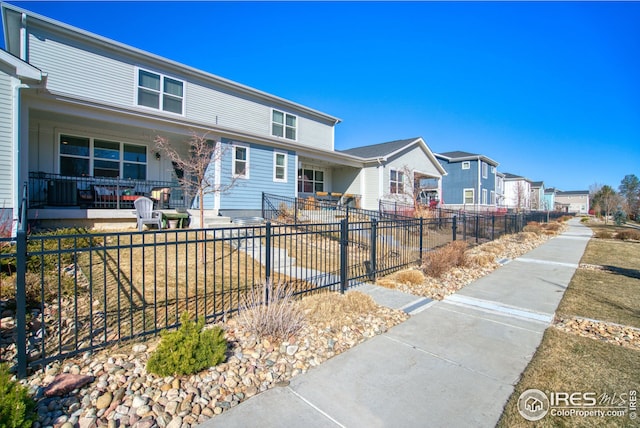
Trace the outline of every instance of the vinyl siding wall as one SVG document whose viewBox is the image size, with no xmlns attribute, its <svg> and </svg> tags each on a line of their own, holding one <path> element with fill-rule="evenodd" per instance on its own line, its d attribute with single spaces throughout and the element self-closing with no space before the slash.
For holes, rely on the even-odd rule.
<svg viewBox="0 0 640 428">
<path fill-rule="evenodd" d="M 495 191 L 496 172 L 492 172 L 492 166 L 487 163 L 487 178 L 483 177 L 481 169 L 478 175 L 478 168 L 483 168 L 479 165 L 486 162 L 476 160 L 464 161 L 470 164 L 469 169 L 462 169 L 463 161 L 449 162 L 439 158 L 440 163 L 444 167 L 448 174 L 442 178 L 442 184 L 443 200 L 446 205 L 459 204 L 464 204 L 464 198 L 463 193 L 464 189 L 474 189 L 474 202 L 478 204 L 482 204 L 482 190 L 487 190 L 487 205 L 491 204 L 491 191 Z M 478 189 L 478 177 L 480 177 L 480 192 Z"/>
<path fill-rule="evenodd" d="M 381 168 L 384 170 L 383 166 L 368 166 L 362 170 L 362 174 L 364 174 L 364 182 L 363 197 L 361 203 L 362 208 L 366 209 L 377 210 L 378 208 L 378 202 L 381 196 L 379 193 L 379 172 Z"/>
<path fill-rule="evenodd" d="M 267 146 L 223 139 L 225 153 L 221 163 L 221 184 L 229 183 L 231 179 L 233 152 L 230 148 L 234 143 L 249 148 L 249 179 L 238 178 L 230 191 L 221 195 L 220 200 L 220 210 L 260 210 L 262 205 L 262 192 L 286 196 L 294 197 L 297 184 L 297 176 L 296 153 L 292 151 L 284 151 Z M 274 182 L 274 152 L 287 153 L 287 182 Z M 212 201 L 205 199 L 205 209 L 213 208 Z"/>
<path fill-rule="evenodd" d="M 298 116 L 296 143 L 333 151 L 334 139 L 333 123 L 279 105 L 245 94 L 189 76 L 166 71 L 151 63 L 139 63 L 137 59 L 127 57 L 36 28 L 30 28 L 29 39 L 29 63 L 48 73 L 47 88 L 52 91 L 105 103 L 119 105 L 129 109 L 153 113 L 175 120 L 185 119 L 215 126 L 225 127 L 266 137 L 271 137 L 271 112 L 273 108 Z M 185 82 L 183 100 L 184 116 L 136 106 L 137 67 Z"/>
<path fill-rule="evenodd" d="M 12 142 L 13 134 L 13 104 L 12 82 L 13 78 L 0 69 L 0 159 L 2 159 L 2 168 L 0 168 L 0 210 L 13 208 L 13 189 L 12 185 L 13 181 L 12 173 L 13 169 L 13 146 Z"/>
</svg>

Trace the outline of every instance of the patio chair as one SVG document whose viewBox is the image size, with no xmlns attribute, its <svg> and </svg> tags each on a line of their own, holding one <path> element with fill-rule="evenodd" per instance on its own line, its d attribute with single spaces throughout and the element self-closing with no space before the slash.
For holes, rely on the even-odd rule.
<svg viewBox="0 0 640 428">
<path fill-rule="evenodd" d="M 153 201 L 146 197 L 140 197 L 134 201 L 136 211 L 136 215 L 137 223 L 139 231 L 143 231 L 143 224 L 156 224 L 158 229 L 162 229 L 162 212 L 153 209 Z"/>
</svg>

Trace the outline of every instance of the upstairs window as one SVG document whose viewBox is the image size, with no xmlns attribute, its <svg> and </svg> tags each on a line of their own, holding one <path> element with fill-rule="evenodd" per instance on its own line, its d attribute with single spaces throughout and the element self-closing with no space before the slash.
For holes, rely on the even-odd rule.
<svg viewBox="0 0 640 428">
<path fill-rule="evenodd" d="M 139 69 L 137 101 L 139 105 L 178 114 L 183 114 L 183 96 L 184 82 L 154 73 Z"/>
<path fill-rule="evenodd" d="M 487 178 L 488 176 L 488 164 L 484 162 L 482 162 L 482 176 L 483 178 Z"/>
<path fill-rule="evenodd" d="M 272 135 L 276 137 L 281 137 L 292 140 L 296 140 L 297 130 L 297 117 L 277 110 L 272 110 Z"/>
<path fill-rule="evenodd" d="M 394 170 L 390 170 L 390 194 L 404 194 L 404 172 Z"/>
<path fill-rule="evenodd" d="M 462 163 L 462 169 L 465 170 L 470 169 L 470 163 L 469 161 L 465 161 L 463 162 Z"/>
</svg>

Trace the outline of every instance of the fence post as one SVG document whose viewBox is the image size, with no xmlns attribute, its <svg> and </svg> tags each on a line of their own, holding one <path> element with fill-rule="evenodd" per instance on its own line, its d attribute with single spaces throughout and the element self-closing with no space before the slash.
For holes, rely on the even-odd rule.
<svg viewBox="0 0 640 428">
<path fill-rule="evenodd" d="M 478 243 L 479 241 L 479 220 L 480 218 L 478 213 L 476 213 L 475 228 L 475 242 Z"/>
<path fill-rule="evenodd" d="M 495 214 L 493 214 L 492 217 L 492 226 L 491 239 L 492 241 L 495 240 Z"/>
<path fill-rule="evenodd" d="M 463 241 L 466 241 L 467 239 L 467 220 L 466 213 L 463 213 L 462 221 L 463 223 Z"/>
<path fill-rule="evenodd" d="M 424 222 L 424 218 L 420 216 L 419 225 L 419 261 L 422 261 L 423 255 L 423 240 Z"/>
<path fill-rule="evenodd" d="M 345 293 L 347 286 L 347 257 L 348 235 L 348 222 L 346 218 L 340 221 L 340 291 L 343 295 Z"/>
<path fill-rule="evenodd" d="M 456 241 L 457 237 L 457 216 L 455 215 L 453 215 L 452 220 L 452 230 L 453 234 L 452 239 L 454 241 Z"/>
<path fill-rule="evenodd" d="M 272 239 L 271 222 L 267 220 L 265 228 L 265 243 L 266 251 L 265 258 L 266 282 L 269 283 L 271 276 L 271 268 L 272 260 L 271 262 L 272 246 L 272 242 L 271 244 Z M 269 302 L 268 301 L 268 294 L 267 294 L 265 303 Z"/>
<path fill-rule="evenodd" d="M 26 274 L 27 244 L 27 235 L 23 227 L 18 227 L 16 235 L 16 260 L 17 264 L 16 271 L 16 322 L 17 336 L 16 340 L 18 367 L 17 378 L 26 378 L 27 374 L 26 331 L 26 282 L 25 278 Z M 21 220 L 26 223 L 26 217 Z"/>
<path fill-rule="evenodd" d="M 298 197 L 294 198 L 294 225 L 297 226 L 298 210 Z"/>
<path fill-rule="evenodd" d="M 370 257 L 370 271 L 368 274 L 370 281 L 376 281 L 377 263 L 377 228 L 378 222 L 375 218 L 371 220 L 371 234 Z"/>
</svg>

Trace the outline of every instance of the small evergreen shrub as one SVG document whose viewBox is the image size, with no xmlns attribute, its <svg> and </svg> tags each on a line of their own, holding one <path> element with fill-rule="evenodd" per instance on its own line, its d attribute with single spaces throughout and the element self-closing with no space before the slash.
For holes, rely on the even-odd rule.
<svg viewBox="0 0 640 428">
<path fill-rule="evenodd" d="M 590 221 L 589 217 L 582 217 L 580 221 L 582 223 L 588 223 Z"/>
<path fill-rule="evenodd" d="M 28 394 L 27 389 L 17 382 L 13 380 L 7 364 L 0 364 L 0 427 L 15 428 L 29 428 L 36 420 L 35 403 Z"/>
<path fill-rule="evenodd" d="M 614 221 L 617 226 L 621 226 L 627 222 L 627 214 L 619 208 L 613 215 Z"/>
<path fill-rule="evenodd" d="M 148 372 L 157 374 L 161 376 L 194 374 L 206 368 L 214 366 L 224 361 L 227 348 L 227 342 L 224 336 L 224 331 L 218 326 L 204 330 L 204 319 L 201 319 L 196 323 L 189 319 L 189 315 L 186 311 L 181 318 L 181 325 L 179 329 L 171 332 L 163 331 L 161 335 L 161 341 L 157 349 L 148 360 L 146 368 Z"/>
</svg>

